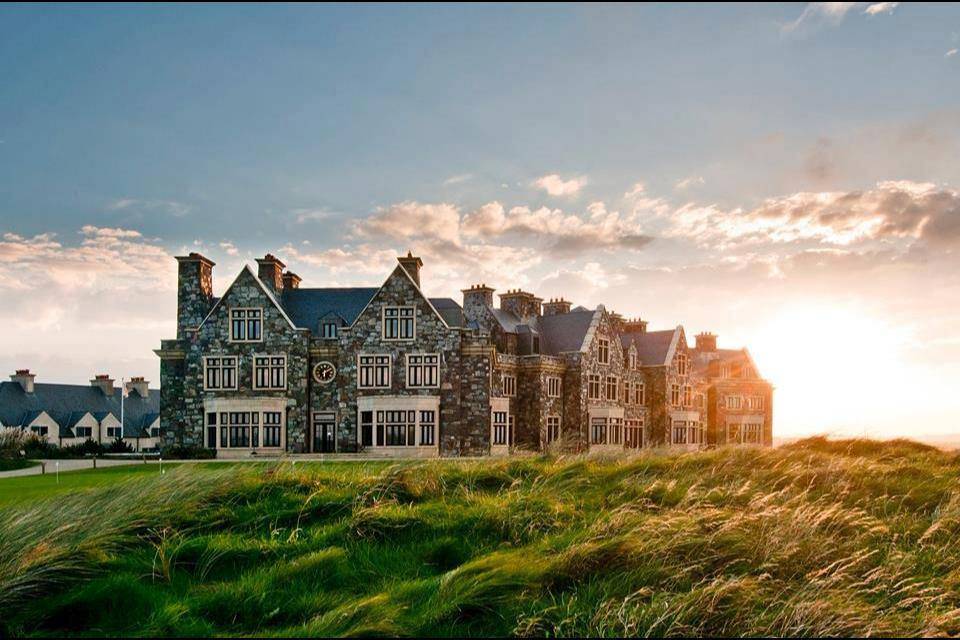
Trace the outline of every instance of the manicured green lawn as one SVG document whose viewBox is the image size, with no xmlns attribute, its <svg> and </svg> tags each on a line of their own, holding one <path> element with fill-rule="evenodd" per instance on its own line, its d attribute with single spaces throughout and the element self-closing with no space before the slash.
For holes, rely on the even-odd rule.
<svg viewBox="0 0 960 640">
<path fill-rule="evenodd" d="M 0 509 L 7 506 L 92 488 L 121 483 L 133 478 L 142 478 L 160 473 L 157 465 L 134 464 L 130 465 L 80 470 L 60 473 L 58 478 L 53 464 L 47 464 L 47 474 L 0 478 Z M 165 470 L 174 466 L 164 463 Z"/>
</svg>

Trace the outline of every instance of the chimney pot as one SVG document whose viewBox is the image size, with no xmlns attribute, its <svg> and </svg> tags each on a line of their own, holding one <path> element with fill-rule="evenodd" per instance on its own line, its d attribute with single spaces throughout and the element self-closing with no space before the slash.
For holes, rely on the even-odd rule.
<svg viewBox="0 0 960 640">
<path fill-rule="evenodd" d="M 421 287 L 420 273 L 423 263 L 419 257 L 413 256 L 411 251 L 408 251 L 407 256 L 398 257 L 398 261 L 414 282 L 416 283 L 417 287 Z"/>
<path fill-rule="evenodd" d="M 17 369 L 14 375 L 10 376 L 12 382 L 19 383 L 25 393 L 30 394 L 34 392 L 34 384 L 35 374 L 31 373 L 29 369 Z"/>
<path fill-rule="evenodd" d="M 128 394 L 134 390 L 141 398 L 147 398 L 149 395 L 149 382 L 142 376 L 134 376 L 125 384 Z"/>
<path fill-rule="evenodd" d="M 272 289 L 274 293 L 280 293 L 284 285 L 282 273 L 286 265 L 280 260 L 268 252 L 263 258 L 257 259 L 258 267 L 258 278 L 266 285 Z"/>
</svg>

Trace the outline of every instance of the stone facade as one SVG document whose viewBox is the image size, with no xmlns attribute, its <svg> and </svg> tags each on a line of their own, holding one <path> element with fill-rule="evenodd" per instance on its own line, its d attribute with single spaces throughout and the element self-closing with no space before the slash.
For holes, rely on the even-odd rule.
<svg viewBox="0 0 960 640">
<path fill-rule="evenodd" d="M 177 338 L 161 342 L 161 431 L 164 444 L 217 448 L 221 454 L 359 452 L 388 455 L 457 456 L 553 449 L 573 452 L 663 445 L 700 446 L 729 442 L 727 424 L 735 424 L 736 402 L 724 398 L 739 391 L 740 378 L 720 379 L 700 349 L 689 349 L 683 328 L 648 333 L 645 321 L 628 321 L 600 306 L 590 311 L 561 299 L 547 301 L 525 291 L 511 290 L 500 296 L 500 307 L 494 307 L 494 289 L 480 284 L 464 290 L 462 307 L 450 299 L 425 297 L 421 289 L 422 260 L 408 253 L 378 289 L 301 289 L 301 280 L 272 255 L 257 260 L 257 272 L 246 266 L 219 300 L 212 295 L 212 262 L 195 253 L 179 258 Z M 236 321 L 250 310 L 256 319 L 256 340 L 237 339 Z M 282 362 L 282 384 L 256 385 L 266 370 L 256 363 Z M 772 396 L 764 399 L 763 445 L 769 443 Z M 219 384 L 217 366 L 232 366 L 231 384 Z M 277 440 L 274 435 L 278 417 L 283 432 Z"/>
</svg>

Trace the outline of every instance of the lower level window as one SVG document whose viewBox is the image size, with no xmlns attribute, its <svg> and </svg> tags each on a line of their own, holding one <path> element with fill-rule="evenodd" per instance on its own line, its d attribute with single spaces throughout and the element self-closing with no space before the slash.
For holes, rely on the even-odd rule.
<svg viewBox="0 0 960 640">
<path fill-rule="evenodd" d="M 416 412 L 412 410 L 388 410 L 377 412 L 378 430 L 378 444 L 382 442 L 386 446 L 412 446 L 416 445 L 415 436 L 415 424 Z"/>
<path fill-rule="evenodd" d="M 281 420 L 282 412 L 265 412 L 263 415 L 263 447 L 280 447 Z"/>
<path fill-rule="evenodd" d="M 492 445 L 505 445 L 509 444 L 508 434 L 509 426 L 508 413 L 504 411 L 494 411 L 492 418 Z"/>
<path fill-rule="evenodd" d="M 107 437 L 113 439 L 117 439 L 121 438 L 121 429 L 118 425 L 117 427 L 107 427 Z"/>
<path fill-rule="evenodd" d="M 435 444 L 436 421 L 436 411 L 430 410 L 420 411 L 420 445 L 431 445 Z"/>
<path fill-rule="evenodd" d="M 643 421 L 639 420 L 628 420 L 625 423 L 624 442 L 625 448 L 639 449 L 643 447 Z"/>
<path fill-rule="evenodd" d="M 48 436 L 48 427 L 44 426 L 31 426 L 31 432 L 39 436 Z"/>
<path fill-rule="evenodd" d="M 687 444 L 687 425 L 686 421 L 674 421 L 672 425 L 672 444 Z"/>
<path fill-rule="evenodd" d="M 762 425 L 755 423 L 749 423 L 744 425 L 743 432 L 743 443 L 762 444 Z"/>
<path fill-rule="evenodd" d="M 560 416 L 548 416 L 546 420 L 546 443 L 549 444 L 560 440 Z"/>
<path fill-rule="evenodd" d="M 76 430 L 76 434 L 78 438 L 92 438 L 92 427 L 78 427 Z"/>
<path fill-rule="evenodd" d="M 591 444 L 607 444 L 607 418 L 591 418 Z"/>
<path fill-rule="evenodd" d="M 622 443 L 622 435 L 623 419 L 612 417 L 609 420 L 609 444 L 618 445 Z"/>
</svg>

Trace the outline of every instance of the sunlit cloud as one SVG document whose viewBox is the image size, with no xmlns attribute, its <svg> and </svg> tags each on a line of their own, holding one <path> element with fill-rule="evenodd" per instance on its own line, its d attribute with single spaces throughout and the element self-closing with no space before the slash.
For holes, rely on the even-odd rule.
<svg viewBox="0 0 960 640">
<path fill-rule="evenodd" d="M 900 2 L 881 2 L 877 3 L 872 3 L 868 5 L 864 11 L 864 13 L 869 15 L 892 14 L 895 9 L 900 5 Z"/>
<path fill-rule="evenodd" d="M 674 186 L 678 190 L 686 190 L 692 187 L 701 186 L 706 182 L 702 176 L 691 176 L 677 181 Z"/>
<path fill-rule="evenodd" d="M 111 211 L 130 211 L 138 213 L 155 212 L 162 212 L 174 217 L 182 217 L 188 215 L 192 209 L 189 205 L 178 201 L 170 200 L 158 200 L 127 198 L 121 198 L 112 201 L 107 204 L 107 209 Z"/>
<path fill-rule="evenodd" d="M 542 190 L 552 196 L 570 196 L 575 195 L 588 183 L 585 177 L 576 177 L 565 180 L 557 174 L 550 174 L 538 178 L 532 182 L 532 186 Z"/>
</svg>

